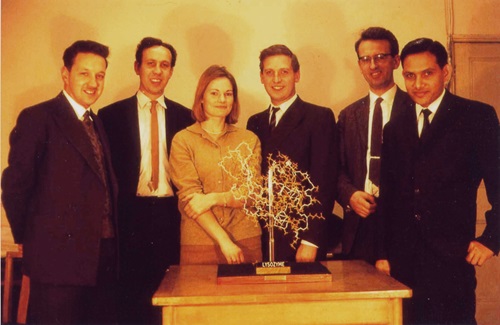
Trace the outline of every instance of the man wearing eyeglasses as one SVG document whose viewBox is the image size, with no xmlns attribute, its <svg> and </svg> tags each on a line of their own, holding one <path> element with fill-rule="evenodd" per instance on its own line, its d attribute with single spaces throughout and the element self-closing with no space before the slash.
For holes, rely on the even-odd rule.
<svg viewBox="0 0 500 325">
<path fill-rule="evenodd" d="M 377 252 L 378 248 L 376 235 L 377 202 L 380 177 L 380 156 L 383 126 L 395 115 L 399 114 L 410 101 L 408 95 L 395 84 L 393 74 L 400 64 L 398 41 L 390 31 L 380 27 L 371 27 L 362 32 L 355 45 L 359 68 L 369 86 L 369 94 L 353 103 L 341 111 L 338 124 L 339 128 L 341 165 L 338 184 L 338 201 L 344 209 L 344 214 L 342 234 L 342 253 L 349 259 L 361 259 L 375 265 L 381 270 L 388 273 L 389 268 L 386 260 L 377 261 Z"/>
</svg>

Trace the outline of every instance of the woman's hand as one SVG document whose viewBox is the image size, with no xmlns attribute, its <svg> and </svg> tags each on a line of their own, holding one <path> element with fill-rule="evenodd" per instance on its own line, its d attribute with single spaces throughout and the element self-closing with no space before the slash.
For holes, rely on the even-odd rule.
<svg viewBox="0 0 500 325">
<path fill-rule="evenodd" d="M 212 198 L 210 194 L 192 193 L 183 198 L 182 202 L 185 203 L 184 210 L 189 217 L 195 219 L 205 212 L 209 211 L 214 204 Z"/>
<path fill-rule="evenodd" d="M 235 244 L 229 239 L 223 243 L 220 244 L 220 247 L 229 265 L 230 264 L 239 264 L 244 263 L 244 256 L 242 251 L 240 247 L 239 247 Z"/>
</svg>

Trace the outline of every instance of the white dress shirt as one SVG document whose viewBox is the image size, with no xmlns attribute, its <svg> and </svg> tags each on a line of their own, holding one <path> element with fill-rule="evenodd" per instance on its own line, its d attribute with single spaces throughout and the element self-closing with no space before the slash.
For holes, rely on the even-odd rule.
<svg viewBox="0 0 500 325">
<path fill-rule="evenodd" d="M 441 103 L 445 93 L 445 90 L 443 90 L 442 94 L 433 102 L 427 107 L 422 107 L 421 105 L 417 104 L 416 105 L 416 113 L 418 129 L 419 136 L 423 128 L 424 119 L 423 114 L 421 114 L 422 110 L 426 109 L 426 108 L 430 110 L 431 112 L 428 117 L 429 121 L 429 123 L 431 123 L 437 111 L 439 106 Z"/>
<path fill-rule="evenodd" d="M 381 103 L 382 113 L 383 126 L 385 126 L 387 122 L 389 122 L 395 97 L 397 90 L 397 85 L 394 85 L 393 87 L 380 96 L 375 94 L 371 90 L 369 93 L 370 104 L 369 111 L 367 151 L 366 154 L 366 163 L 367 171 L 370 169 L 371 147 L 372 125 L 373 115 L 374 114 L 375 102 L 379 97 L 383 99 Z M 367 193 L 371 194 L 375 194 L 379 190 L 377 189 L 374 190 L 374 186 L 369 177 L 369 173 L 367 172 L 365 180 L 365 185 L 364 189 Z"/>
<path fill-rule="evenodd" d="M 285 102 L 279 105 L 274 105 L 271 103 L 269 107 L 270 112 L 269 115 L 270 116 L 269 121 L 270 123 L 270 120 L 272 112 L 272 107 L 278 107 L 281 109 L 276 112 L 276 125 L 275 123 L 276 127 L 284 114 L 297 98 L 298 96 L 296 92 L 295 95 Z"/>
<path fill-rule="evenodd" d="M 170 177 L 168 174 L 168 160 L 166 134 L 166 129 L 165 116 L 167 108 L 163 95 L 156 99 L 157 103 L 156 107 L 158 120 L 159 144 L 159 156 L 160 162 L 159 167 L 159 182 L 157 190 L 152 190 L 149 185 L 152 173 L 151 166 L 151 130 L 150 126 L 151 122 L 151 100 L 142 92 L 138 90 L 137 94 L 138 110 L 141 151 L 141 156 L 139 180 L 137 190 L 137 196 L 146 196 L 167 197 L 175 195 L 170 182 Z"/>
</svg>

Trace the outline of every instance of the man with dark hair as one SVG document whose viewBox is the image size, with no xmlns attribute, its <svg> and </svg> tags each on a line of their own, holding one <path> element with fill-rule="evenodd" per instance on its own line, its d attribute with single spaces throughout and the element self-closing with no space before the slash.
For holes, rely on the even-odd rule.
<svg viewBox="0 0 500 325">
<path fill-rule="evenodd" d="M 74 63 L 76 57 L 78 53 L 92 53 L 100 56 L 105 59 L 106 68 L 108 64 L 107 58 L 109 55 L 109 49 L 108 47 L 96 42 L 86 40 L 88 41 L 77 41 L 65 50 L 63 54 L 63 62 L 65 67 L 70 70 Z"/>
<path fill-rule="evenodd" d="M 355 49 L 359 68 L 369 87 L 369 94 L 351 104 L 341 111 L 338 122 L 340 142 L 340 156 L 341 164 L 338 185 L 338 201 L 344 209 L 344 213 L 342 233 L 342 253 L 349 259 L 361 259 L 377 266 L 380 270 L 388 272 L 387 263 L 383 261 L 377 262 L 377 243 L 375 222 L 378 217 L 377 201 L 379 196 L 380 176 L 380 162 L 383 126 L 392 118 L 407 108 L 410 102 L 409 96 L 395 84 L 393 73 L 400 65 L 398 42 L 392 32 L 380 27 L 370 27 L 362 32 L 360 37 L 355 44 Z"/>
<path fill-rule="evenodd" d="M 131 97 L 117 102 L 98 111 L 109 138 L 113 165 L 115 169 L 119 186 L 118 206 L 120 213 L 120 224 L 119 233 L 121 253 L 120 257 L 121 267 L 120 290 L 122 324 L 161 324 L 161 310 L 152 306 L 151 299 L 169 265 L 179 264 L 180 236 L 180 216 L 177 206 L 177 200 L 168 172 L 168 159 L 173 135 L 193 123 L 190 110 L 164 96 L 165 88 L 173 73 L 177 55 L 173 46 L 157 38 L 146 37 L 138 44 L 135 57 L 134 69 L 140 80 L 139 91 Z"/>
<path fill-rule="evenodd" d="M 391 275 L 413 289 L 413 296 L 404 309 L 405 324 L 475 324 L 475 265 L 480 266 L 500 250 L 499 183 L 500 178 L 499 123 L 494 108 L 486 104 L 455 96 L 444 88 L 452 74 L 446 50 L 439 42 L 424 38 L 409 42 L 401 52 L 403 75 L 408 93 L 415 103 L 391 121 L 385 128 L 382 167 L 381 205 L 387 252 Z M 476 238 L 476 199 L 479 184 L 483 179 L 491 209 L 486 212 L 486 226 L 483 234 Z"/>
<path fill-rule="evenodd" d="M 268 169 L 267 158 L 269 154 L 275 158 L 278 153 L 286 155 L 294 162 L 298 164 L 298 169 L 309 174 L 313 183 L 319 188 L 314 197 L 321 202 L 308 212 L 322 214 L 325 219 L 309 219 L 308 229 L 300 234 L 300 239 L 297 250 L 290 245 L 294 239 L 294 233 L 285 234 L 280 231 L 275 231 L 275 261 L 284 261 L 311 262 L 317 260 L 325 259 L 327 247 L 327 219 L 332 217 L 337 171 L 336 123 L 332 110 L 305 102 L 296 94 L 295 85 L 300 79 L 300 67 L 297 57 L 285 45 L 273 45 L 263 50 L 260 55 L 260 74 L 261 80 L 270 98 L 271 103 L 268 109 L 251 117 L 248 121 L 247 128 L 255 133 L 260 139 L 262 146 L 262 173 L 266 174 Z M 269 258 L 268 231 L 264 228 L 263 241 L 263 251 L 265 259 Z"/>
<path fill-rule="evenodd" d="M 64 86 L 62 92 L 55 98 L 25 109 L 20 114 L 16 125 L 10 136 L 9 166 L 3 171 L 2 186 L 2 199 L 15 242 L 23 246 L 23 272 L 30 277 L 29 322 L 36 324 L 109 324 L 116 322 L 115 302 L 117 273 L 116 212 L 116 180 L 112 169 L 108 143 L 102 124 L 90 108 L 102 94 L 107 66 L 108 47 L 92 41 L 77 41 L 64 52 L 64 65 L 61 71 Z"/>
</svg>

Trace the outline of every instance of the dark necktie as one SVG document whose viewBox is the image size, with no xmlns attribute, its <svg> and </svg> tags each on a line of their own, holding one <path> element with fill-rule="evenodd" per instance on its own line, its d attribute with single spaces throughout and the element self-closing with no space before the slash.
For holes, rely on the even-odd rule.
<svg viewBox="0 0 500 325">
<path fill-rule="evenodd" d="M 430 109 L 424 108 L 421 112 L 420 114 L 423 115 L 423 125 L 420 134 L 420 138 L 422 137 L 424 133 L 428 128 L 430 123 L 429 118 L 430 114 L 432 113 Z"/>
<path fill-rule="evenodd" d="M 280 109 L 280 107 L 272 107 L 272 112 L 269 126 L 270 132 L 272 132 L 276 126 L 276 114 Z"/>
<path fill-rule="evenodd" d="M 94 155 L 95 160 L 97 164 L 99 175 L 105 186 L 106 192 L 106 196 L 102 224 L 102 238 L 114 238 L 114 233 L 111 218 L 110 216 L 111 212 L 110 199 L 108 183 L 105 169 L 104 160 L 104 156 L 101 142 L 97 133 L 94 128 L 94 124 L 90 117 L 90 110 L 85 112 L 83 119 L 83 123 L 85 130 L 89 137 L 92 147 Z"/>
<path fill-rule="evenodd" d="M 158 119 L 156 105 L 157 107 L 157 101 L 151 101 L 151 190 L 158 190 L 159 180 L 159 140 Z"/>
<path fill-rule="evenodd" d="M 382 141 L 382 137 L 383 123 L 381 103 L 384 99 L 379 97 L 376 101 L 375 104 L 372 120 L 371 146 L 370 153 L 369 178 L 374 185 L 379 186 L 380 182 L 380 160 Z"/>
</svg>

